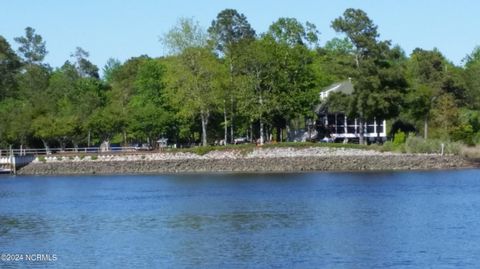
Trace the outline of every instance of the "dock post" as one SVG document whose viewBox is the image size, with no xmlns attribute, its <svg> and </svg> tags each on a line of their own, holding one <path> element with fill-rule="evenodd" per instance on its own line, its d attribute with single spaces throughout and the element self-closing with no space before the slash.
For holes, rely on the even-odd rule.
<svg viewBox="0 0 480 269">
<path fill-rule="evenodd" d="M 13 168 L 11 168 L 14 175 L 16 175 L 16 160 L 15 155 L 11 155 L 11 167 Z"/>
</svg>

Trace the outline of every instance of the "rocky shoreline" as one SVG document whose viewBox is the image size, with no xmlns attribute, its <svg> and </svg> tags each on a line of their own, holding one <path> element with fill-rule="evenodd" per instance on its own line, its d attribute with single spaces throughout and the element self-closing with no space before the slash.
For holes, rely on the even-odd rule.
<svg viewBox="0 0 480 269">
<path fill-rule="evenodd" d="M 157 174 L 180 173 L 209 173 L 222 172 L 245 173 L 269 173 L 315 171 L 366 171 L 451 169 L 477 167 L 477 164 L 459 156 L 448 156 L 417 154 L 382 153 L 374 151 L 353 149 L 312 147 L 304 149 L 283 148 L 257 149 L 247 154 L 237 151 L 214 151 L 204 155 L 198 155 L 191 153 L 155 153 L 112 155 L 55 157 L 48 157 L 36 160 L 16 172 L 20 175 L 57 175 L 102 174 Z"/>
</svg>

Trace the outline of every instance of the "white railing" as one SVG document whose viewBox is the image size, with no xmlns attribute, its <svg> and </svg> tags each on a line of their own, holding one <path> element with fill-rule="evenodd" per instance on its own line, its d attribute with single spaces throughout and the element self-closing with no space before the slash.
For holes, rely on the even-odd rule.
<svg viewBox="0 0 480 269">
<path fill-rule="evenodd" d="M 81 147 L 77 148 L 47 148 L 49 149 L 42 148 L 38 148 L 32 149 L 28 148 L 24 149 L 0 149 L 0 156 L 8 156 L 13 155 L 17 156 L 36 155 L 47 155 L 59 153 L 61 154 L 78 153 L 100 153 L 131 152 L 145 150 L 149 150 L 139 147 L 111 147 L 107 148 L 97 147 Z"/>
</svg>

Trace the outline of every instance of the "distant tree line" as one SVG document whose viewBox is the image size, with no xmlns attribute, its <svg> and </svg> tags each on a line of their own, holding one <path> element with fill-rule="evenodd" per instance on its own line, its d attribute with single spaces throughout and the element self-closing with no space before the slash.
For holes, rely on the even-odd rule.
<svg viewBox="0 0 480 269">
<path fill-rule="evenodd" d="M 232 144 L 234 138 L 247 136 L 262 143 L 268 140 L 285 141 L 289 130 L 305 126 L 306 119 L 315 119 L 314 107 L 319 103 L 319 92 L 328 85 L 348 79 L 352 80 L 355 90 L 352 95 L 332 94 L 326 102 L 329 112 L 344 112 L 362 122 L 378 117 L 390 120 L 392 131 L 408 129 L 426 138 L 437 138 L 473 144 L 480 142 L 480 46 L 464 58 L 463 66 L 457 66 L 444 57 L 440 51 L 417 48 L 408 57 L 400 47 L 380 38 L 377 27 L 363 10 L 348 9 L 330 25 L 333 29 L 345 37 L 328 40 L 323 47 L 319 45 L 319 32 L 314 24 L 300 22 L 294 18 L 278 18 L 265 33 L 257 34 L 245 16 L 232 9 L 227 9 L 220 12 L 207 30 L 191 18 L 181 18 L 160 40 L 170 53 L 162 58 L 151 58 L 145 55 L 132 58 L 123 63 L 111 58 L 103 68 L 103 77 L 99 73 L 99 68 L 89 61 L 89 53 L 78 47 L 61 67 L 53 68 L 43 62 L 47 53 L 46 42 L 32 27 L 26 27 L 24 36 L 15 38 L 19 50 L 14 51 L 4 37 L 0 36 L 0 147 L 73 147 L 97 145 L 103 141 L 125 145 L 133 143 L 154 143 L 161 137 L 168 138 L 170 143 L 207 145 L 222 140 Z"/>
</svg>

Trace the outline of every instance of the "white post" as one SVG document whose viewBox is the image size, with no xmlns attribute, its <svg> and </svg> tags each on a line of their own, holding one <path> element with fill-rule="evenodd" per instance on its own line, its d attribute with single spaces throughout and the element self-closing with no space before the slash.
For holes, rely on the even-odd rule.
<svg viewBox="0 0 480 269">
<path fill-rule="evenodd" d="M 348 130 L 347 117 L 345 114 L 344 119 L 344 141 L 342 142 L 347 143 L 348 139 L 347 136 Z"/>
</svg>

